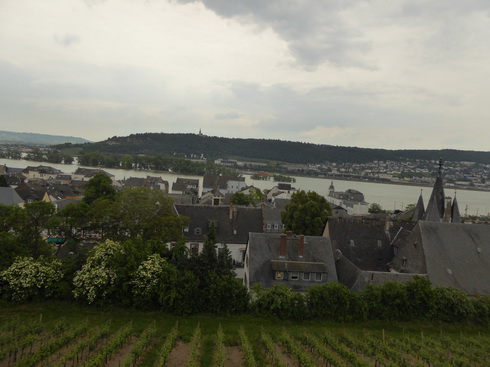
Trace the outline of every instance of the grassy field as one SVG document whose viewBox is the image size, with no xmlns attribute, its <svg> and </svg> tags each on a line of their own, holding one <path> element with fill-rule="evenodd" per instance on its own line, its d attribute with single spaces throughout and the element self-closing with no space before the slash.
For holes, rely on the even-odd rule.
<svg viewBox="0 0 490 367">
<path fill-rule="evenodd" d="M 107 333 L 77 355 L 77 361 L 64 362 L 63 366 L 122 366 L 133 352 L 134 357 L 131 366 L 156 366 L 165 341 L 171 330 L 178 325 L 177 337 L 165 366 L 217 366 L 218 350 L 217 340 L 218 328 L 222 327 L 225 358 L 224 366 L 366 366 L 487 366 L 490 359 L 490 328 L 475 325 L 385 322 L 370 322 L 343 324 L 321 321 L 293 322 L 263 319 L 246 315 L 240 316 L 219 317 L 212 315 L 199 315 L 183 317 L 156 312 L 149 312 L 112 308 L 95 308 L 69 303 L 51 302 L 45 303 L 20 305 L 0 304 L 0 367 L 17 365 L 56 366 L 79 344 L 93 336 L 105 325 L 110 325 Z M 145 336 L 152 324 L 156 327 L 156 333 Z M 135 353 L 139 342 L 142 346 L 140 353 Z M 197 354 L 192 362 L 193 349 Z"/>
</svg>

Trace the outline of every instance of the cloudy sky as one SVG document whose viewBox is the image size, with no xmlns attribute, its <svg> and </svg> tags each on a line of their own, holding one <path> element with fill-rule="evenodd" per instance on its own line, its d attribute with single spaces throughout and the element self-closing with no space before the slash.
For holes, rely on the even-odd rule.
<svg viewBox="0 0 490 367">
<path fill-rule="evenodd" d="M 446 148 L 490 151 L 490 0 L 346 0 L 281 0 L 0 0 L 0 130 L 75 136 L 97 141 L 112 137 L 146 132 L 197 133 L 200 129 L 207 135 L 230 137 L 278 139 L 336 145 L 396 149 L 433 149 Z"/>
</svg>

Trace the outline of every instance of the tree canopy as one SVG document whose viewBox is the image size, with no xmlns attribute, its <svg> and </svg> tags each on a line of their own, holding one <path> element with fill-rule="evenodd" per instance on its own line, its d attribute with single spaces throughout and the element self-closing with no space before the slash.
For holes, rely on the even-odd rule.
<svg viewBox="0 0 490 367">
<path fill-rule="evenodd" d="M 282 221 L 286 230 L 292 231 L 297 234 L 321 236 L 328 217 L 332 215 L 332 210 L 329 204 L 324 197 L 313 191 L 305 192 L 304 189 L 296 192 L 292 195 L 291 200 L 286 206 L 284 211 L 281 214 Z"/>
</svg>

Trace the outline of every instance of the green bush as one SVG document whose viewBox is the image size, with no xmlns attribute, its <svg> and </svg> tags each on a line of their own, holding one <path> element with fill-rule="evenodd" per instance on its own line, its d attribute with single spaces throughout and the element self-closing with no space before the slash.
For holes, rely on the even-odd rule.
<svg viewBox="0 0 490 367">
<path fill-rule="evenodd" d="M 434 290 L 434 307 L 432 313 L 432 319 L 439 320 L 445 322 L 461 322 L 470 320 L 475 311 L 472 303 L 465 293 L 458 289 L 447 287 L 436 287 Z"/>
<path fill-rule="evenodd" d="M 307 294 L 307 303 L 309 311 L 312 317 L 316 318 L 327 319 L 338 321 L 348 321 L 355 318 L 356 310 L 359 306 L 359 299 L 348 288 L 341 284 L 336 282 L 319 285 L 311 286 Z"/>
</svg>

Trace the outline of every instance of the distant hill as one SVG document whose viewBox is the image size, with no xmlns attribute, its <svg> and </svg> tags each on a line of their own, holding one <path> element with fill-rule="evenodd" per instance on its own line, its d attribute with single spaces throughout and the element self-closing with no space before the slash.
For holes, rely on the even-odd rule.
<svg viewBox="0 0 490 367">
<path fill-rule="evenodd" d="M 32 133 L 11 132 L 7 131 L 0 131 L 0 144 L 21 144 L 48 145 L 55 145 L 67 143 L 77 144 L 81 144 L 86 143 L 91 141 L 82 138 L 63 136 Z"/>
<path fill-rule="evenodd" d="M 141 154 L 185 157 L 189 158 L 203 155 L 207 158 L 232 158 L 242 160 L 262 160 L 286 162 L 301 164 L 308 163 L 321 163 L 326 161 L 360 163 L 378 160 L 390 160 L 413 159 L 436 160 L 440 157 L 448 161 L 469 161 L 490 164 L 490 152 L 447 150 L 392 150 L 337 146 L 264 139 L 246 139 L 211 137 L 192 134 L 142 133 L 130 135 L 126 137 L 113 137 L 101 142 L 80 145 L 85 152 L 95 152 L 136 155 Z"/>
</svg>

